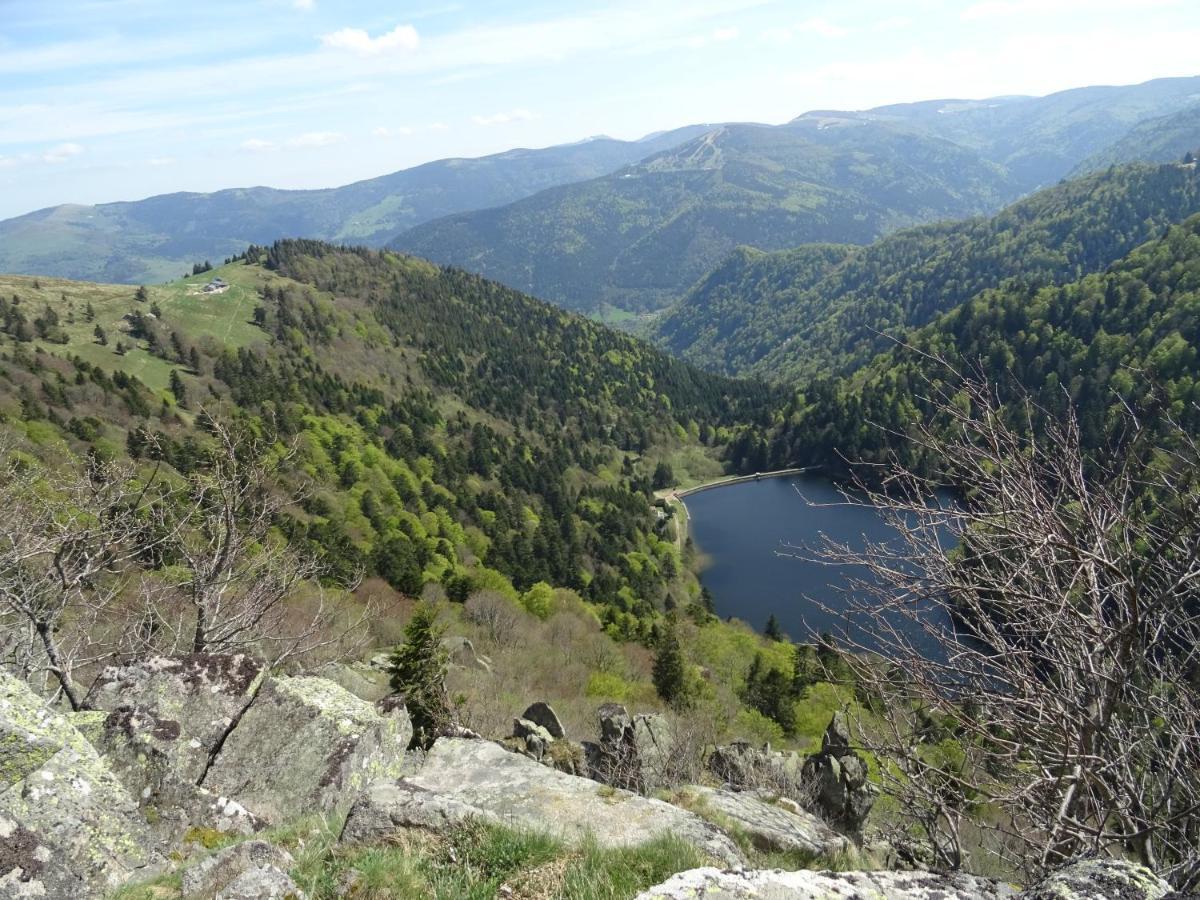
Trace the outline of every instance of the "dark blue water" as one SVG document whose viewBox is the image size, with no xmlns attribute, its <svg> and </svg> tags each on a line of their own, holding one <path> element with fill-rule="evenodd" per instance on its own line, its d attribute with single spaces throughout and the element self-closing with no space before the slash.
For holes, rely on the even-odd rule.
<svg viewBox="0 0 1200 900">
<path fill-rule="evenodd" d="M 820 546 L 823 536 L 861 548 L 863 541 L 891 541 L 897 536 L 892 528 L 871 508 L 845 506 L 823 507 L 809 504 L 840 503 L 842 498 L 833 484 L 815 474 L 764 479 L 712 489 L 687 497 L 692 539 L 710 562 L 700 577 L 713 596 L 717 613 L 723 617 L 737 617 L 761 631 L 772 613 L 792 640 L 803 641 L 823 632 L 837 633 L 846 629 L 852 637 L 872 646 L 867 630 L 821 609 L 809 598 L 816 598 L 836 609 L 845 609 L 850 570 L 778 554 L 788 544 L 815 549 Z M 906 628 L 922 646 L 928 643 L 916 622 Z M 929 611 L 925 619 L 940 626 L 949 625 L 948 619 Z"/>
</svg>

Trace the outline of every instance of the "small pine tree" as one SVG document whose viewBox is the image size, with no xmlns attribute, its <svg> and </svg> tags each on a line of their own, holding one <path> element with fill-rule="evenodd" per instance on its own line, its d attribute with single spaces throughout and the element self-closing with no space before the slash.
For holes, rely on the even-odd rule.
<svg viewBox="0 0 1200 900">
<path fill-rule="evenodd" d="M 403 697 L 414 731 L 411 746 L 427 748 L 444 728 L 450 724 L 453 719 L 444 681 L 448 670 L 448 654 L 441 641 L 444 629 L 437 621 L 437 610 L 432 606 L 423 602 L 417 606 L 411 619 L 405 629 L 405 642 L 391 654 L 389 671 L 392 690 Z"/>
<path fill-rule="evenodd" d="M 764 632 L 766 637 L 774 641 L 784 641 L 784 636 L 781 627 L 775 615 L 773 613 L 769 615 Z"/>
<path fill-rule="evenodd" d="M 135 293 L 135 300 L 141 302 L 146 302 L 149 298 L 148 291 L 144 285 L 139 287 Z"/>
<path fill-rule="evenodd" d="M 106 346 L 108 342 L 107 336 L 105 331 L 101 325 L 97 324 L 96 325 L 93 332 L 97 343 L 102 346 Z"/>
<path fill-rule="evenodd" d="M 95 311 L 93 306 L 90 300 L 87 304 L 85 312 L 86 320 L 90 322 L 94 321 L 95 317 Z"/>
<path fill-rule="evenodd" d="M 178 371 L 172 368 L 169 379 L 169 388 L 176 400 L 177 404 L 183 406 L 187 404 L 186 387 Z"/>
<path fill-rule="evenodd" d="M 683 708 L 689 705 L 685 662 L 677 636 L 673 627 L 668 626 L 661 635 L 652 670 L 652 679 L 657 693 L 663 701 L 676 708 Z"/>
</svg>

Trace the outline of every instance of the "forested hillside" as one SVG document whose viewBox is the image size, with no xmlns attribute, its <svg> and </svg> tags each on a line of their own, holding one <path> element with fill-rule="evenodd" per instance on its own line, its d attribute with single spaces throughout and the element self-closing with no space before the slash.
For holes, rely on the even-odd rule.
<svg viewBox="0 0 1200 900">
<path fill-rule="evenodd" d="M 1105 171 L 1055 186 L 1016 203 L 994 217 L 918 227 L 893 234 L 865 248 L 806 248 L 775 254 L 738 253 L 699 282 L 686 297 L 654 326 L 655 339 L 663 346 L 691 362 L 719 372 L 749 374 L 785 383 L 855 370 L 911 328 L 921 326 L 986 289 L 1063 283 L 1102 269 L 1166 227 L 1200 210 L 1200 181 L 1194 166 L 1173 163 L 1159 166 L 1135 165 Z"/>
<path fill-rule="evenodd" d="M 436 261 L 461 266 L 566 307 L 591 312 L 643 313 L 664 307 L 739 244 L 773 251 L 815 241 L 865 243 L 909 224 L 993 211 L 1018 193 L 1003 171 L 970 151 L 943 140 L 878 123 L 806 121 L 788 126 L 731 125 L 603 178 L 549 190 L 511 205 L 439 219 L 400 235 L 389 245 Z"/>
<path fill-rule="evenodd" d="M 340 187 L 316 190 L 281 190 L 265 187 L 236 188 L 209 193 L 175 193 L 132 202 L 57 206 L 0 222 L 0 271 L 129 283 L 171 280 L 190 269 L 194 261 L 218 261 L 243 252 L 249 243 L 266 243 L 288 236 L 380 245 L 403 229 L 449 214 L 511 202 L 550 187 L 600 176 L 673 146 L 707 130 L 707 126 L 692 126 L 629 142 L 602 138 L 537 150 L 517 149 L 481 158 L 440 160 Z"/>
<path fill-rule="evenodd" d="M 232 286 L 217 294 L 199 291 L 207 275 L 151 290 L 6 277 L 0 307 L 4 364 L 0 377 L 0 410 L 29 451 L 57 460 L 68 449 L 105 458 L 159 459 L 183 475 L 210 464 L 209 416 L 232 420 L 298 452 L 283 480 L 311 483 L 306 498 L 279 523 L 295 548 L 307 548 L 334 576 L 363 571 L 412 596 L 432 584 L 459 598 L 486 588 L 535 605 L 548 603 L 552 587 L 572 590 L 599 604 L 615 636 L 646 639 L 663 608 L 694 603 L 699 588 L 650 493 L 658 464 L 699 467 L 695 476 L 718 474 L 722 446 L 749 422 L 764 421 L 771 395 L 761 387 L 704 374 L 639 342 L 481 279 L 417 260 L 365 250 L 339 250 L 314 242 L 278 242 L 219 270 Z"/>
<path fill-rule="evenodd" d="M 1172 114 L 1140 122 L 1122 138 L 1100 152 L 1083 161 L 1075 170 L 1075 174 L 1084 174 L 1114 165 L 1120 165 L 1135 161 L 1164 162 L 1181 160 L 1190 152 L 1194 154 L 1200 149 L 1200 103 Z"/>
<path fill-rule="evenodd" d="M 1051 418 L 1060 418 L 1072 406 L 1080 419 L 1083 446 L 1095 448 L 1120 440 L 1121 408 L 1128 407 L 1153 430 L 1168 434 L 1177 426 L 1194 435 L 1200 426 L 1200 354 L 1200 217 L 1194 217 L 1133 251 L 1107 270 L 1061 286 L 1032 287 L 1014 284 L 982 293 L 909 336 L 909 346 L 888 350 L 851 378 L 818 380 L 801 388 L 782 428 L 770 446 L 757 448 L 770 459 L 765 464 L 820 463 L 840 471 L 847 462 L 873 462 L 895 452 L 906 464 L 935 470 L 939 461 L 926 459 L 902 437 L 913 424 L 928 420 L 939 396 L 954 396 L 962 374 L 987 376 L 1011 412 L 1013 427 L 1041 429 L 1039 417 L 1026 421 L 1019 399 L 1026 394 Z"/>
</svg>

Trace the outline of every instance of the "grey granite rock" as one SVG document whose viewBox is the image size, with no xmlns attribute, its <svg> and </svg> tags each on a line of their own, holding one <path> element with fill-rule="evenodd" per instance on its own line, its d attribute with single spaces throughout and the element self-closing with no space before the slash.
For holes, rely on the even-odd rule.
<svg viewBox="0 0 1200 900">
<path fill-rule="evenodd" d="M 286 873 L 294 864 L 294 858 L 288 852 L 263 840 L 251 840 L 222 849 L 184 870 L 181 877 L 181 891 L 183 900 L 273 900 L 287 897 L 289 890 L 296 899 L 302 896 Z"/>
<path fill-rule="evenodd" d="M 21 681 L 0 671 L 0 896 L 71 900 L 105 894 L 137 874 L 146 874 L 161 862 L 138 805 L 92 744 L 72 725 L 69 717 L 50 709 Z"/>
<path fill-rule="evenodd" d="M 565 730 L 557 714 L 550 705 L 541 700 L 530 705 L 522 714 L 520 718 L 524 719 L 542 727 L 556 740 L 565 738 Z"/>
<path fill-rule="evenodd" d="M 743 863 L 735 844 L 717 828 L 696 815 L 662 801 L 646 798 L 551 769 L 488 741 L 442 738 L 432 746 L 420 771 L 403 779 L 403 783 L 451 798 L 478 809 L 494 820 L 520 827 L 546 831 L 570 843 L 578 843 L 590 836 L 604 847 L 636 845 L 669 834 L 688 841 L 715 860 L 731 866 Z"/>
<path fill-rule="evenodd" d="M 1055 872 L 1020 895 L 1023 900 L 1158 900 L 1172 893 L 1170 885 L 1146 868 L 1123 860 L 1096 859 L 1077 862 Z"/>
<path fill-rule="evenodd" d="M 400 829 L 417 828 L 440 831 L 460 825 L 470 820 L 499 821 L 496 817 L 481 809 L 444 794 L 427 791 L 403 780 L 398 782 L 379 782 L 372 785 L 357 798 L 348 815 L 340 839 L 341 843 L 352 844 L 377 842 Z"/>
<path fill-rule="evenodd" d="M 385 714 L 328 680 L 312 677 L 270 678 L 226 740 L 202 785 L 215 795 L 232 798 L 269 822 L 284 822 L 296 816 L 348 806 L 360 791 L 375 781 L 400 776 L 413 728 L 402 705 Z"/>
<path fill-rule="evenodd" d="M 640 894 L 636 900 L 996 900 L 1015 896 L 1011 886 L 992 880 L 963 875 L 943 875 L 924 872 L 830 872 L 808 871 L 784 872 L 775 870 L 736 872 L 707 868 L 680 873 L 663 883 Z"/>
<path fill-rule="evenodd" d="M 735 792 L 702 786 L 689 786 L 677 792 L 678 802 L 721 825 L 727 824 L 740 830 L 748 836 L 757 849 L 765 851 L 797 851 L 815 856 L 829 856 L 848 849 L 849 842 L 820 819 L 793 804 L 791 810 L 770 802 L 752 792 Z"/>
</svg>

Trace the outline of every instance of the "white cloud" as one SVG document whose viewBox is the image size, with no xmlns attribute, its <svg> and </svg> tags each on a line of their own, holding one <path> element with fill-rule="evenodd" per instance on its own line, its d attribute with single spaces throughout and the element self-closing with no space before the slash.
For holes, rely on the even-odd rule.
<svg viewBox="0 0 1200 900">
<path fill-rule="evenodd" d="M 449 130 L 449 125 L 442 122 L 435 122 L 428 126 L 428 130 L 432 132 L 441 132 Z"/>
<path fill-rule="evenodd" d="M 259 152 L 271 149 L 275 146 L 272 142 L 255 138 L 243 141 L 240 145 L 242 149 L 254 152 Z"/>
<path fill-rule="evenodd" d="M 323 46 L 349 51 L 359 56 L 374 56 L 399 52 L 413 52 L 418 48 L 420 40 L 416 29 L 410 25 L 399 25 L 391 31 L 373 38 L 367 31 L 361 29 L 345 28 L 323 35 L 321 39 Z"/>
<path fill-rule="evenodd" d="M 770 43 L 783 44 L 788 43 L 804 35 L 815 35 L 822 38 L 831 39 L 843 38 L 850 34 L 850 30 L 823 17 L 813 17 L 790 26 L 774 27 L 763 32 L 761 36 L 763 40 Z"/>
<path fill-rule="evenodd" d="M 893 16 L 878 21 L 872 26 L 872 30 L 876 32 L 885 32 L 896 31 L 910 28 L 913 24 L 912 19 L 906 16 Z"/>
<path fill-rule="evenodd" d="M 500 112 L 490 115 L 477 115 L 472 117 L 472 121 L 477 125 L 485 127 L 532 120 L 537 118 L 536 114 L 527 109 L 520 108 L 505 112 Z"/>
<path fill-rule="evenodd" d="M 374 129 L 373 134 L 378 137 L 386 138 L 395 137 L 409 136 L 415 133 L 414 129 L 406 126 L 392 127 L 385 127 L 381 126 Z"/>
<path fill-rule="evenodd" d="M 335 132 L 308 132 L 286 140 L 287 147 L 322 147 L 340 143 L 345 139 L 343 134 Z"/>
<path fill-rule="evenodd" d="M 14 166 L 18 163 L 18 159 L 14 157 L 9 157 L 0 157 L 0 168 L 6 168 Z"/>
<path fill-rule="evenodd" d="M 740 34 L 740 30 L 735 27 L 724 27 L 713 30 L 712 39 L 717 42 L 725 42 L 735 40 Z"/>
<path fill-rule="evenodd" d="M 163 167 L 172 165 L 177 161 L 172 157 L 156 157 L 148 160 L 148 164 L 153 167 Z"/>
<path fill-rule="evenodd" d="M 315 9 L 315 0 L 293 0 L 292 5 L 296 10 L 309 11 Z"/>
<path fill-rule="evenodd" d="M 76 143 L 68 142 L 57 145 L 46 152 L 42 157 L 43 161 L 49 163 L 61 163 L 81 154 L 84 152 L 84 148 Z"/>
</svg>

